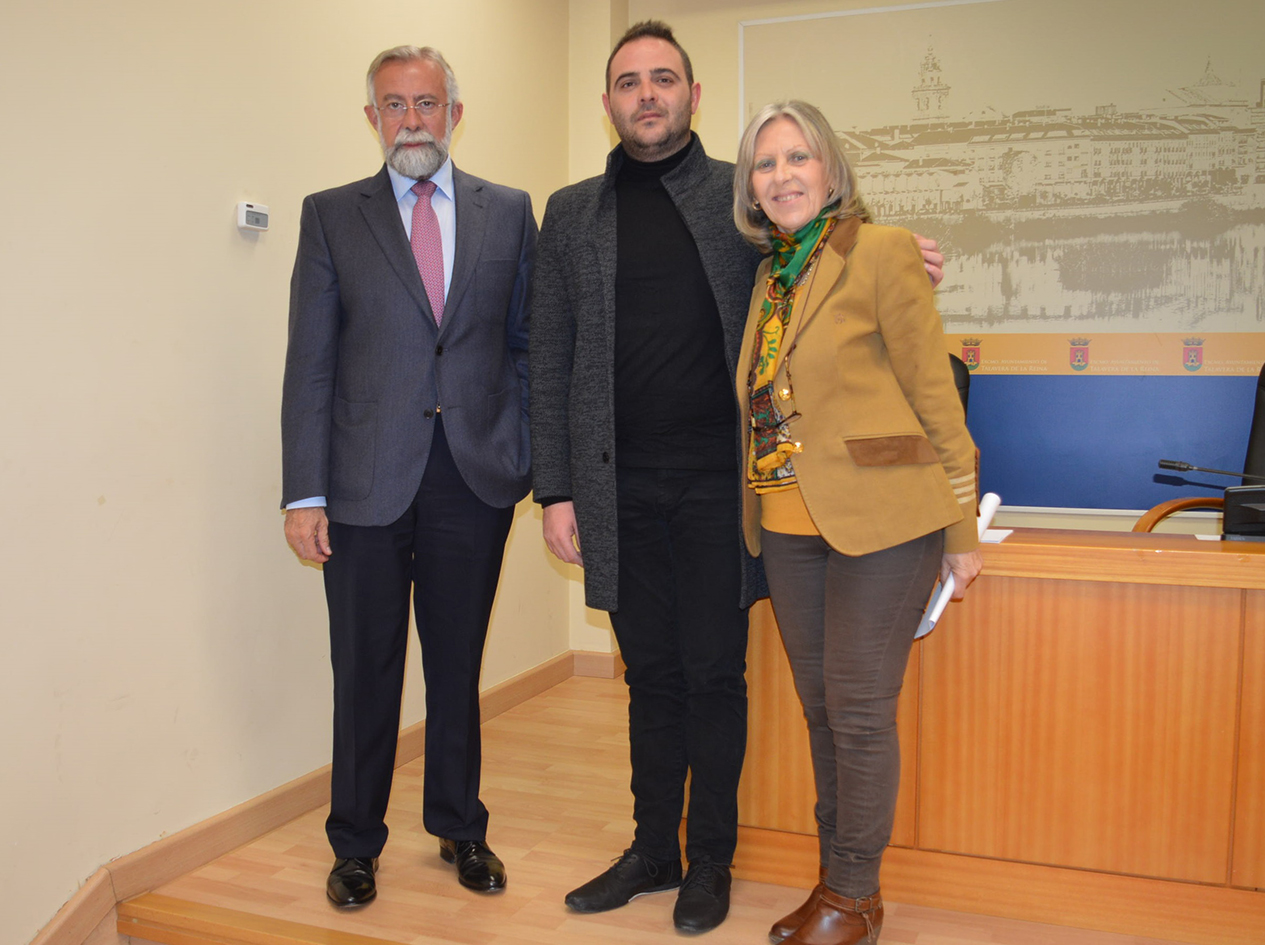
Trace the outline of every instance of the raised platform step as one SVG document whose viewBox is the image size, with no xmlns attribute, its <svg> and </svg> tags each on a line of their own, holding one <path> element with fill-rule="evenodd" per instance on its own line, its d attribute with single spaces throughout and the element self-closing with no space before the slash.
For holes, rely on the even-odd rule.
<svg viewBox="0 0 1265 945">
<path fill-rule="evenodd" d="M 673 893 L 643 897 L 614 912 L 585 916 L 570 913 L 562 904 L 566 892 L 605 869 L 632 837 L 625 688 L 619 680 L 573 677 L 487 721 L 483 726 L 485 765 L 482 796 L 493 813 L 489 841 L 508 866 L 509 888 L 489 897 L 463 889 L 419 822 L 423 770 L 421 758 L 398 767 L 388 820 L 391 835 L 381 861 L 376 902 L 355 911 L 336 910 L 325 901 L 324 882 L 332 861 L 322 828 L 327 808 L 313 809 L 198 868 L 118 905 L 118 932 L 133 939 L 172 945 L 403 945 L 647 945 L 680 941 L 672 926 Z M 892 880 L 883 942 L 982 945 L 1162 945 L 1161 939 L 1103 932 L 975 914 L 901 902 L 897 890 L 926 891 L 927 875 L 895 848 L 889 853 Z M 745 830 L 741 839 L 730 918 L 705 939 L 711 945 L 764 942 L 771 922 L 798 905 L 815 874 L 812 838 Z M 987 911 L 986 896 L 1005 903 L 1022 894 L 1022 883 L 1007 892 L 997 876 L 1009 872 L 1023 880 L 1021 868 L 993 863 L 998 872 L 959 908 Z M 959 897 L 969 877 L 947 864 L 959 876 L 944 892 Z M 1033 899 L 1050 891 L 1030 889 Z"/>
</svg>

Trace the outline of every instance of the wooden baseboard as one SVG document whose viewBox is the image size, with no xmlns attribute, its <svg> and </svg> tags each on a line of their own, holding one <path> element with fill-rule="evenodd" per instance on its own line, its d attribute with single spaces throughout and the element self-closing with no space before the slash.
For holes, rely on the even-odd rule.
<svg viewBox="0 0 1265 945">
<path fill-rule="evenodd" d="M 574 663 L 573 675 L 580 676 L 602 678 L 615 678 L 624 672 L 625 666 L 619 651 L 609 653 L 593 651 L 573 651 Z"/>
<path fill-rule="evenodd" d="M 1170 881 L 895 847 L 889 847 L 884 856 L 881 879 L 883 896 L 891 901 L 928 907 L 1204 945 L 1260 945 L 1265 924 L 1265 891 Z M 818 857 L 816 837 L 745 827 L 741 828 L 734 873 L 743 879 L 809 888 L 816 882 Z"/>
<path fill-rule="evenodd" d="M 329 801 L 330 766 L 326 765 L 239 805 L 106 864 L 88 880 L 37 935 L 30 945 L 113 945 L 118 942 L 116 904 L 147 891 L 188 872 Z M 574 654 L 569 651 L 481 692 L 480 705 L 483 719 L 490 719 L 574 675 Z M 403 728 L 397 748 L 397 766 L 419 758 L 424 748 L 425 721 Z"/>
<path fill-rule="evenodd" d="M 132 897 L 196 868 L 327 802 L 329 798 L 329 766 L 327 765 L 201 822 L 106 864 L 112 880 L 117 902 Z"/>
<path fill-rule="evenodd" d="M 115 930 L 117 897 L 107 868 L 103 867 L 96 871 L 33 939 L 30 945 L 104 945 L 118 941 L 118 934 Z"/>
<path fill-rule="evenodd" d="M 574 655 L 570 650 L 544 663 L 489 688 L 481 693 L 480 700 L 481 718 L 486 721 L 540 694 L 574 675 Z"/>
<path fill-rule="evenodd" d="M 82 945 L 129 945 L 129 939 L 118 931 L 118 908 L 111 908 L 98 924 L 89 934 Z"/>
</svg>

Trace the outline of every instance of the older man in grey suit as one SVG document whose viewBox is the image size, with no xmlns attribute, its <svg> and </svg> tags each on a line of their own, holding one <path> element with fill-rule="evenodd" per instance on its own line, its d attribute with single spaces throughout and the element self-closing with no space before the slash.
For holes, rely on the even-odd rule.
<svg viewBox="0 0 1265 945">
<path fill-rule="evenodd" d="M 437 50 L 403 45 L 380 53 L 369 68 L 367 116 L 380 137 L 387 165 L 375 176 L 305 198 L 293 279 L 282 413 L 285 537 L 301 559 L 323 563 L 334 675 L 334 737 L 331 810 L 325 826 L 336 860 L 326 888 L 336 906 L 359 906 L 375 898 L 377 858 L 388 836 L 384 818 L 391 785 L 404 671 L 410 592 L 423 656 L 427 712 L 423 823 L 466 887 L 491 893 L 505 887 L 504 866 L 486 845 L 487 810 L 479 799 L 480 755 L 478 683 L 482 651 L 514 505 L 528 492 L 530 464 L 526 364 L 529 284 L 537 231 L 528 195 L 469 176 L 452 166 L 447 149 L 463 110 L 453 72 Z"/>
</svg>

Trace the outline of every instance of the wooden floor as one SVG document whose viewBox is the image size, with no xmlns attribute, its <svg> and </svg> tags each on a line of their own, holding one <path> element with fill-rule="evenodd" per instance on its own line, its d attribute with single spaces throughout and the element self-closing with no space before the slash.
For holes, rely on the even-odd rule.
<svg viewBox="0 0 1265 945">
<path fill-rule="evenodd" d="M 561 903 L 566 892 L 600 872 L 624 849 L 632 835 L 626 728 L 626 690 L 621 680 L 575 677 L 485 723 L 483 798 L 491 812 L 489 843 L 508 866 L 507 891 L 490 897 L 463 890 L 420 824 L 422 760 L 398 768 L 388 819 L 391 835 L 381 860 L 377 901 L 357 911 L 340 911 L 326 904 L 323 882 L 333 860 L 322 829 L 326 808 L 314 811 L 120 908 L 120 929 L 135 937 L 181 945 L 249 943 L 253 945 L 372 945 L 373 941 L 430 945 L 465 943 L 580 945 L 644 945 L 681 939 L 672 926 L 673 893 L 646 896 L 615 912 L 589 916 L 571 914 Z M 1159 940 L 1080 930 L 889 903 L 881 942 L 926 945 L 1160 945 Z M 700 940 L 711 945 L 764 942 L 771 922 L 800 903 L 805 891 L 738 879 L 734 883 L 730 918 Z"/>
</svg>

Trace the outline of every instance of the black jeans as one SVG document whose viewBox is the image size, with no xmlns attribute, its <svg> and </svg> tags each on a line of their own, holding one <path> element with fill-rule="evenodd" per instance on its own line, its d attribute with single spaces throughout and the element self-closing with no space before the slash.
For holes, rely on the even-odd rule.
<svg viewBox="0 0 1265 945">
<path fill-rule="evenodd" d="M 617 471 L 619 580 L 617 609 L 610 617 L 626 668 L 625 679 L 630 691 L 629 730 L 636 831 L 632 849 L 660 861 L 680 858 L 679 829 L 687 771 L 690 777 L 686 854 L 691 861 L 705 855 L 725 864 L 731 863 L 737 836 L 737 791 L 746 741 L 745 661 L 747 638 L 747 611 L 740 607 L 741 566 L 736 472 L 621 468 Z"/>
</svg>

